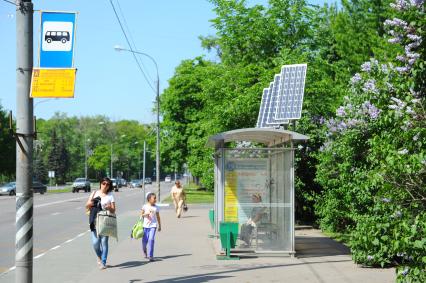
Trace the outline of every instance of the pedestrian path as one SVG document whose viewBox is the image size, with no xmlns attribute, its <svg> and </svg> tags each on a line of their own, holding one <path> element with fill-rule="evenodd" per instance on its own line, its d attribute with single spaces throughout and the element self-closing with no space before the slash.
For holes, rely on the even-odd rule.
<svg viewBox="0 0 426 283">
<path fill-rule="evenodd" d="M 173 208 L 163 208 L 161 214 L 163 231 L 157 234 L 155 255 L 159 261 L 149 263 L 143 258 L 140 240 L 130 239 L 130 229 L 138 216 L 133 212 L 119 215 L 119 241 L 110 238 L 110 251 L 108 259 L 109 268 L 102 270 L 97 269 L 96 258 L 91 248 L 89 233 L 35 261 L 34 282 L 50 283 L 67 282 L 93 283 L 124 282 L 233 282 L 281 282 L 312 283 L 339 282 L 386 283 L 395 281 L 394 270 L 362 268 L 353 263 L 347 249 L 342 245 L 324 236 L 318 230 L 305 230 L 297 231 L 297 248 L 299 252 L 296 258 L 284 257 L 246 258 L 236 261 L 216 261 L 214 241 L 207 236 L 212 233 L 208 217 L 208 206 L 190 206 L 188 211 L 180 220 L 175 217 Z M 0 282 L 14 282 L 13 273 L 0 278 Z"/>
<path fill-rule="evenodd" d="M 298 243 L 297 247 L 300 252 L 296 258 L 284 257 L 248 258 L 237 261 L 218 261 L 215 257 L 214 241 L 207 236 L 212 232 L 208 219 L 208 208 L 192 206 L 182 219 L 175 219 L 172 209 L 162 210 L 163 231 L 157 234 L 155 255 L 159 261 L 148 263 L 142 256 L 140 242 L 126 238 L 116 247 L 111 255 L 109 263 L 111 267 L 105 271 L 93 270 L 79 282 L 206 282 L 349 282 L 360 282 L 367 283 L 394 282 L 394 269 L 372 269 L 360 268 L 352 262 L 347 248 L 324 236 L 318 230 L 306 230 L 298 231 Z"/>
</svg>

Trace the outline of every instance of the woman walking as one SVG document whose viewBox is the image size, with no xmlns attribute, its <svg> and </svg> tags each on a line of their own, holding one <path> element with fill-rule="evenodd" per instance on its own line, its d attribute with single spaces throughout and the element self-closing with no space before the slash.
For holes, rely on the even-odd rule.
<svg viewBox="0 0 426 283">
<path fill-rule="evenodd" d="M 96 230 L 96 217 L 98 213 L 103 210 L 107 210 L 112 213 L 115 213 L 116 209 L 114 197 L 112 191 L 113 190 L 112 181 L 108 178 L 104 177 L 100 182 L 100 189 L 92 193 L 89 198 L 86 204 L 86 208 L 90 210 L 90 216 L 89 218 L 90 228 L 92 235 L 92 241 L 93 247 L 98 258 L 98 264 L 101 269 L 105 269 L 108 253 L 108 236 L 97 235 Z"/>
<path fill-rule="evenodd" d="M 154 251 L 155 235 L 158 228 L 159 233 L 161 230 L 161 221 L 159 212 L 159 208 L 156 204 L 156 195 L 153 193 L 147 193 L 147 202 L 142 208 L 141 215 L 144 221 L 143 222 L 144 234 L 142 240 L 142 247 L 145 258 L 149 258 L 149 261 L 154 261 Z"/>
<path fill-rule="evenodd" d="M 179 180 L 177 180 L 172 188 L 171 192 L 171 196 L 175 207 L 176 216 L 179 218 L 181 217 L 182 211 L 183 208 L 186 200 L 186 195 L 182 186 Z"/>
</svg>

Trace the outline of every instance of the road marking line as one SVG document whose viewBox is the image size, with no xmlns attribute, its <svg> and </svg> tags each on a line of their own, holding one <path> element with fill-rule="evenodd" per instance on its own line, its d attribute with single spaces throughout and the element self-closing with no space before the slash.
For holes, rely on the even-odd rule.
<svg viewBox="0 0 426 283">
<path fill-rule="evenodd" d="M 54 213 L 50 214 L 53 216 L 63 214 L 60 212 L 56 212 Z"/>
<path fill-rule="evenodd" d="M 45 255 L 50 251 L 56 250 L 56 249 L 60 248 L 63 244 L 72 242 L 74 240 L 85 235 L 88 232 L 90 232 L 90 230 L 86 230 L 85 232 L 79 234 L 75 237 L 66 241 L 63 243 L 52 248 L 45 252 L 34 257 L 34 259 L 36 259 L 40 258 Z M 16 269 L 16 266 L 14 266 L 10 268 L 9 269 L 2 273 L 0 273 L 0 277 L 1 277 L 6 274 Z"/>
<path fill-rule="evenodd" d="M 160 207 L 169 207 L 170 205 L 171 204 L 161 203 L 157 203 L 156 205 Z"/>
<path fill-rule="evenodd" d="M 34 257 L 34 259 L 36 259 L 40 258 L 46 254 L 47 253 L 44 253 L 40 254 Z"/>
<path fill-rule="evenodd" d="M 36 205 L 35 204 L 34 208 L 38 208 L 47 206 L 57 204 L 68 202 L 76 200 L 86 199 L 87 197 L 86 196 L 82 197 L 69 199 L 58 201 L 47 203 Z"/>
</svg>

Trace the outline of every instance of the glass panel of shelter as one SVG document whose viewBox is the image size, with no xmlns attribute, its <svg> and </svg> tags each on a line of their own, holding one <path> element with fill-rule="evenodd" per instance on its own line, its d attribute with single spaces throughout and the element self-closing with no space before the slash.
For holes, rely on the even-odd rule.
<svg viewBox="0 0 426 283">
<path fill-rule="evenodd" d="M 240 149 L 226 149 L 224 159 L 224 221 L 238 222 L 240 226 L 240 236 L 239 247 L 257 251 L 290 251 L 292 244 L 292 216 L 291 169 L 292 151 L 284 148 L 264 149 L 238 148 Z"/>
</svg>

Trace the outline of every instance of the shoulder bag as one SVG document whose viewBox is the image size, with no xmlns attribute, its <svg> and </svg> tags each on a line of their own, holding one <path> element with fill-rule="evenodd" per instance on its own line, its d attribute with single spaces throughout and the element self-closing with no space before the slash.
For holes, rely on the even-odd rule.
<svg viewBox="0 0 426 283">
<path fill-rule="evenodd" d="M 98 235 L 105 236 L 109 236 L 114 238 L 118 240 L 117 221 L 116 214 L 112 213 L 107 210 L 103 210 L 99 212 L 98 212 L 96 220 L 96 231 Z"/>
<path fill-rule="evenodd" d="M 136 223 L 134 225 L 132 229 L 131 236 L 131 238 L 136 239 L 140 239 L 144 236 L 144 232 L 142 218 L 140 217 Z"/>
</svg>

